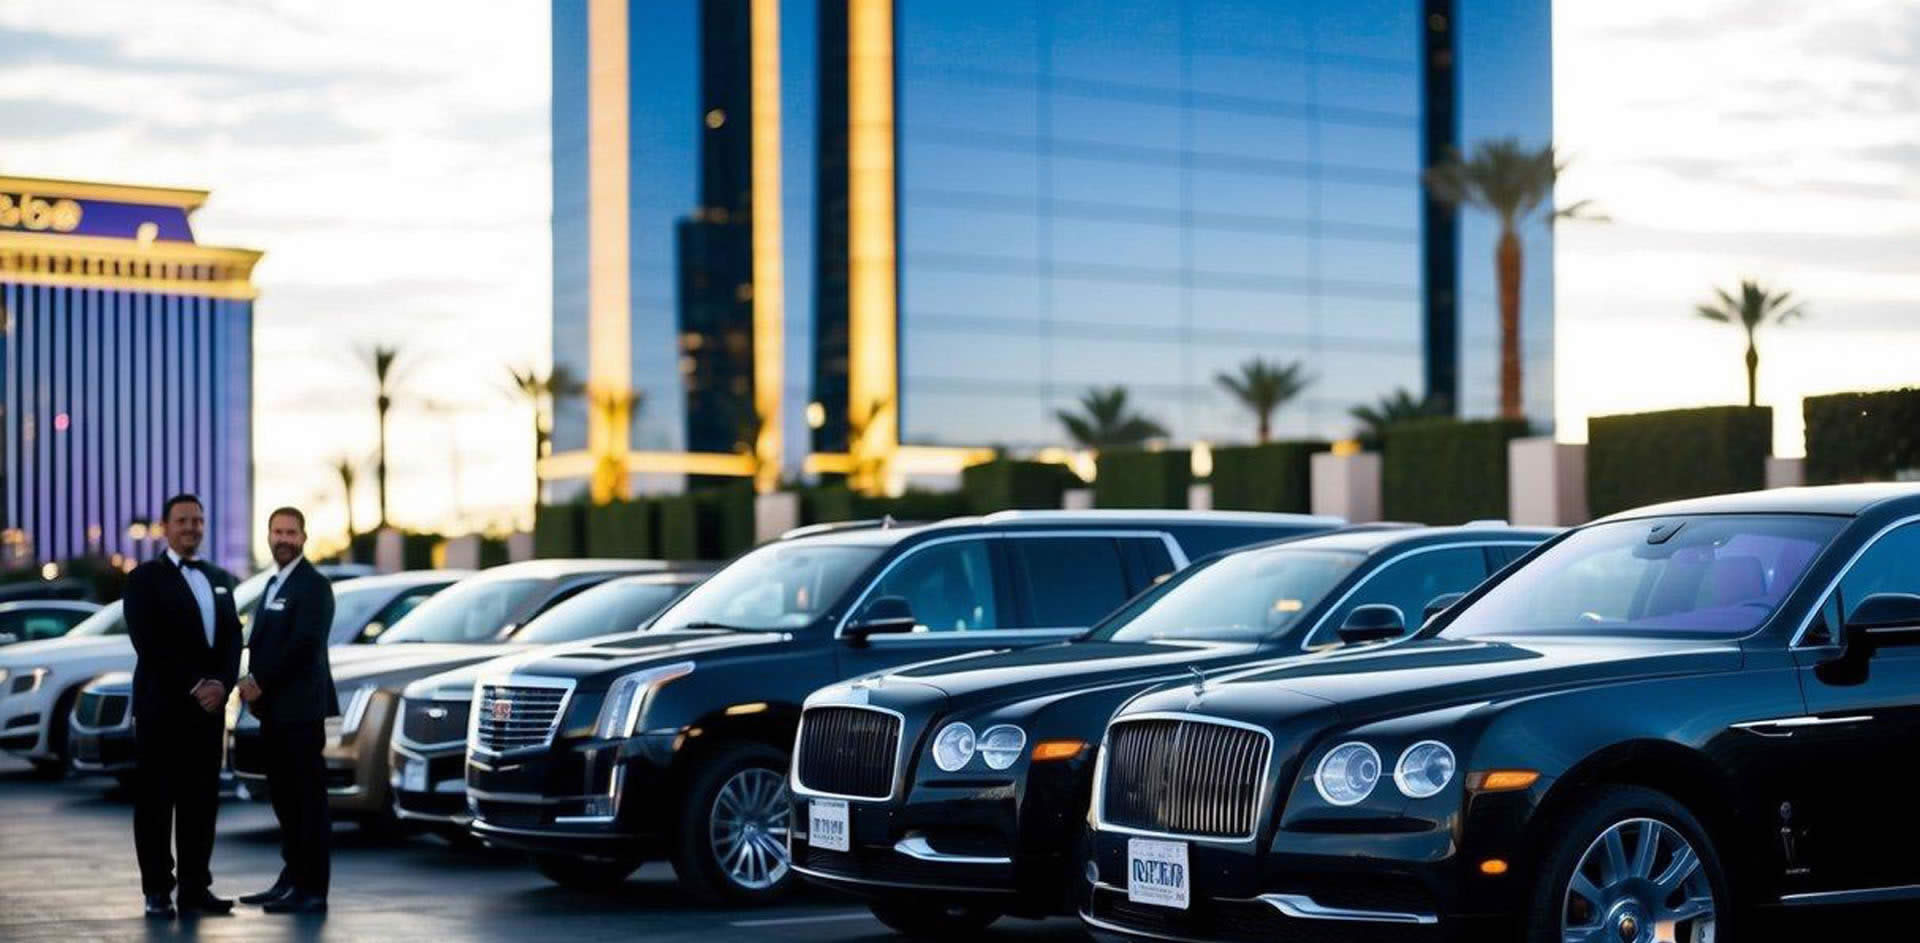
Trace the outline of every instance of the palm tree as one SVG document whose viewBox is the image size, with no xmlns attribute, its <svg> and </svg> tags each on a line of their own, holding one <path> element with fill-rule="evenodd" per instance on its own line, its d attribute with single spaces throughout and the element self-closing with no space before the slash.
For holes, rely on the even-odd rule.
<svg viewBox="0 0 1920 943">
<path fill-rule="evenodd" d="M 1137 446 L 1150 439 L 1167 437 L 1168 432 L 1161 424 L 1145 416 L 1129 410 L 1128 393 L 1125 386 L 1089 389 L 1080 400 L 1081 414 L 1061 410 L 1055 414 L 1071 436 L 1082 448 L 1097 449 Z"/>
<path fill-rule="evenodd" d="M 1434 398 L 1415 399 L 1405 388 L 1397 388 L 1393 393 L 1382 396 L 1377 404 L 1363 404 L 1352 407 L 1348 413 L 1362 425 L 1358 438 L 1368 447 L 1377 448 L 1383 442 L 1386 428 L 1395 423 L 1421 418 L 1444 415 L 1449 412 L 1445 405 Z"/>
<path fill-rule="evenodd" d="M 353 492 L 357 473 L 356 463 L 350 458 L 343 456 L 336 460 L 333 469 L 339 480 L 342 488 L 346 518 L 347 549 L 345 555 L 348 560 L 352 560 L 352 544 L 357 531 L 354 520 Z"/>
<path fill-rule="evenodd" d="M 1549 144 L 1537 150 L 1525 147 L 1515 138 L 1480 142 L 1471 160 L 1463 162 L 1457 154 L 1426 172 L 1425 181 L 1434 198 L 1449 205 L 1474 207 L 1495 216 L 1500 228 L 1496 249 L 1500 328 L 1500 417 L 1523 418 L 1520 348 L 1520 296 L 1522 257 L 1518 229 L 1550 197 L 1558 176 L 1566 167 Z M 1589 201 L 1583 201 L 1550 213 L 1548 219 L 1582 217 Z"/>
<path fill-rule="evenodd" d="M 1222 371 L 1216 375 L 1216 382 L 1257 417 L 1257 439 L 1261 444 L 1270 441 L 1272 414 L 1299 395 L 1312 381 L 1304 374 L 1304 365 L 1299 362 L 1281 364 L 1256 357 L 1241 365 L 1238 375 Z"/>
<path fill-rule="evenodd" d="M 1744 279 L 1740 282 L 1740 292 L 1737 298 L 1723 289 L 1715 288 L 1716 298 L 1711 302 L 1697 305 L 1695 311 L 1698 316 L 1717 322 L 1737 324 L 1744 329 L 1747 342 L 1745 361 L 1748 385 L 1748 407 L 1757 406 L 1757 372 L 1759 357 L 1755 343 L 1755 332 L 1765 323 L 1784 324 L 1793 319 L 1805 316 L 1805 305 L 1792 297 L 1790 291 L 1770 292 L 1756 280 Z"/>
<path fill-rule="evenodd" d="M 524 369 L 508 367 L 513 383 L 512 391 L 529 405 L 532 411 L 534 455 L 534 507 L 539 506 L 542 484 L 539 469 L 539 460 L 548 455 L 553 423 L 553 415 L 561 401 L 580 397 L 584 392 L 584 386 L 564 364 L 556 364 L 543 376 L 530 366 Z"/>
<path fill-rule="evenodd" d="M 634 418 L 644 406 L 644 393 L 636 390 L 597 390 L 586 393 L 593 421 L 610 430 L 630 428 Z M 629 484 L 623 456 L 604 454 L 599 457 L 594 470 L 593 494 L 608 495 L 617 500 L 623 500 L 629 496 Z M 608 440 L 616 440 L 610 434 Z"/>
<path fill-rule="evenodd" d="M 387 482 L 388 478 L 387 444 L 388 432 L 388 417 L 394 402 L 395 385 L 398 378 L 395 367 L 401 355 L 400 348 L 377 344 L 361 351 L 361 360 L 371 371 L 375 381 L 378 440 L 375 469 L 378 501 L 378 527 L 384 529 L 388 524 Z"/>
</svg>

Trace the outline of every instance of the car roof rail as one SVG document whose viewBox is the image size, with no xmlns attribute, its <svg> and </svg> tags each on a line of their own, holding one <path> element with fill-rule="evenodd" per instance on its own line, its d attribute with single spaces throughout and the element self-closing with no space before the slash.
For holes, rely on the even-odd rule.
<svg viewBox="0 0 1920 943">
<path fill-rule="evenodd" d="M 1466 522 L 1459 526 L 1466 527 L 1489 528 L 1508 527 L 1512 526 L 1508 519 L 1488 518 L 1486 519 L 1477 519 Z"/>
<path fill-rule="evenodd" d="M 918 526 L 918 522 L 905 522 L 896 520 L 890 514 L 880 518 L 820 523 L 793 528 L 784 532 L 779 536 L 782 540 L 848 531 L 880 529 L 890 529 L 908 526 Z"/>
</svg>

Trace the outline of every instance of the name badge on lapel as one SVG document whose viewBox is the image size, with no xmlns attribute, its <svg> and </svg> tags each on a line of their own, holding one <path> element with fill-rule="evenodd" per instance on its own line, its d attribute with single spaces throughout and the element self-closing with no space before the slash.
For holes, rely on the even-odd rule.
<svg viewBox="0 0 1920 943">
<path fill-rule="evenodd" d="M 213 592 L 217 595 L 227 595 L 229 591 L 226 587 L 218 586 L 213 588 Z"/>
<path fill-rule="evenodd" d="M 286 600 L 282 599 L 276 599 L 269 603 L 267 607 L 268 611 L 283 611 L 286 607 Z"/>
</svg>

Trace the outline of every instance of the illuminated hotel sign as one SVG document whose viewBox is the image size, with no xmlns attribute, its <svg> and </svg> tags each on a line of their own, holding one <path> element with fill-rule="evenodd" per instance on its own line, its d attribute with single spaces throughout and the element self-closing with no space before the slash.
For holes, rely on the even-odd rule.
<svg viewBox="0 0 1920 943">
<path fill-rule="evenodd" d="M 182 207 L 43 195 L 30 191 L 0 189 L 0 231 L 182 242 L 193 242 L 186 209 Z"/>
<path fill-rule="evenodd" d="M 79 227 L 83 213 L 81 205 L 73 199 L 49 200 L 23 193 L 15 194 L 0 193 L 0 228 L 19 229 L 35 231 L 73 232 Z"/>
</svg>

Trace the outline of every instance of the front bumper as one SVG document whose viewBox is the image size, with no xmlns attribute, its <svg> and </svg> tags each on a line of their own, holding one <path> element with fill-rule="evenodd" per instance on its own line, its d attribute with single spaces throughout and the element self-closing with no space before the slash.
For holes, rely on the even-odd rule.
<svg viewBox="0 0 1920 943">
<path fill-rule="evenodd" d="M 434 826 L 465 829 L 472 820 L 468 807 L 465 777 L 465 743 L 424 745 L 411 742 L 396 732 L 390 757 L 388 784 L 393 796 L 396 815 L 402 819 Z"/>
<path fill-rule="evenodd" d="M 673 737 L 641 736 L 626 741 L 558 740 L 552 746 L 504 754 L 468 753 L 466 759 L 466 796 L 471 832 L 491 846 L 585 859 L 609 860 L 657 856 L 663 851 L 678 802 L 668 783 Z"/>
<path fill-rule="evenodd" d="M 85 773 L 116 774 L 131 771 L 137 767 L 135 734 L 132 725 L 95 729 L 74 723 L 70 728 L 69 739 L 70 762 L 75 770 Z"/>
<path fill-rule="evenodd" d="M 38 691 L 13 695 L 0 691 L 0 749 L 34 759 L 52 758 L 44 740 L 50 706 L 46 697 L 49 678 Z"/>
</svg>

